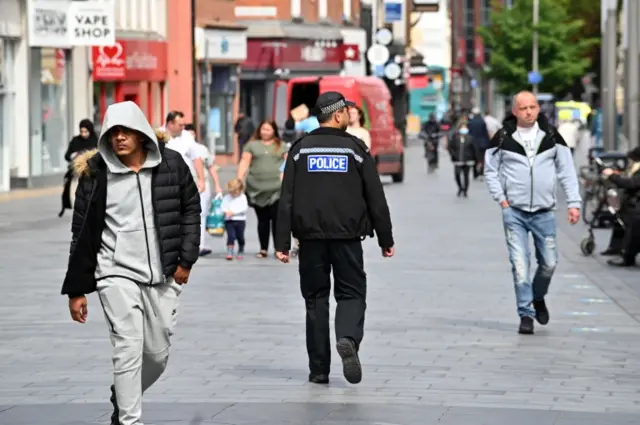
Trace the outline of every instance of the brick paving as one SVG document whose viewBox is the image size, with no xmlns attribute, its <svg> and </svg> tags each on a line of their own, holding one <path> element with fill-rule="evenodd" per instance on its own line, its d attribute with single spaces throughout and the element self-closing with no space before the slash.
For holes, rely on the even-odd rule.
<svg viewBox="0 0 640 425">
<path fill-rule="evenodd" d="M 250 255 L 242 262 L 225 262 L 222 240 L 217 254 L 199 262 L 181 300 L 182 304 L 168 371 L 145 396 L 144 416 L 146 424 L 177 424 L 456 425 L 529 425 L 640 424 L 640 292 L 631 284 L 634 272 L 612 273 L 595 259 L 581 257 L 576 242 L 583 230 L 562 224 L 558 239 L 560 260 L 548 299 L 552 317 L 548 327 L 538 327 L 534 336 L 518 336 L 515 303 L 499 211 L 480 182 L 473 183 L 469 199 L 456 199 L 451 167 L 445 157 L 437 174 L 426 176 L 419 147 L 408 150 L 407 178 L 405 184 L 385 186 L 393 215 L 398 256 L 390 260 L 381 258 L 375 241 L 364 244 L 369 283 L 368 315 L 361 355 L 365 380 L 355 387 L 343 380 L 338 355 L 334 356 L 330 386 L 308 385 L 304 333 L 304 308 L 298 289 L 296 264 L 282 265 L 273 259 L 259 260 Z M 89 322 L 83 326 L 70 322 L 65 299 L 58 295 L 68 252 L 69 216 L 57 220 L 59 198 L 53 196 L 0 203 L 0 269 L 5 276 L 4 295 L 0 300 L 0 355 L 0 423 L 4 425 L 42 425 L 106 423 L 109 415 L 110 351 L 107 329 L 95 295 L 89 296 Z M 253 216 L 248 227 L 248 249 L 257 250 Z M 567 219 L 559 212 L 559 224 Z"/>
</svg>

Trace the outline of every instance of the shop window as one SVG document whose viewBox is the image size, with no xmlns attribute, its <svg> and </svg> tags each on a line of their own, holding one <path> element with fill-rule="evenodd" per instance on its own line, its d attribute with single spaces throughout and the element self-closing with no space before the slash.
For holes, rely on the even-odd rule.
<svg viewBox="0 0 640 425">
<path fill-rule="evenodd" d="M 234 71 L 232 67 L 222 66 L 211 66 L 208 70 L 207 66 L 201 66 L 201 104 L 200 117 L 201 133 L 209 150 L 218 154 L 229 154 L 233 152 L 233 102 L 235 94 L 235 79 L 231 77 Z"/>
<path fill-rule="evenodd" d="M 30 83 L 32 89 L 31 100 L 32 109 L 31 116 L 32 128 L 31 175 L 36 176 L 40 175 L 64 172 L 67 166 L 64 156 L 69 141 L 73 134 L 69 125 L 72 108 L 69 93 L 70 81 L 69 83 L 70 67 L 67 51 L 62 49 L 46 48 L 33 48 L 31 52 L 31 62 L 35 66 L 31 66 Z M 40 109 L 35 109 L 36 105 L 40 105 Z"/>
<path fill-rule="evenodd" d="M 96 131 L 98 135 L 101 130 L 102 123 L 107 107 L 115 102 L 115 83 L 105 83 L 97 82 L 93 84 L 93 120 Z"/>
</svg>

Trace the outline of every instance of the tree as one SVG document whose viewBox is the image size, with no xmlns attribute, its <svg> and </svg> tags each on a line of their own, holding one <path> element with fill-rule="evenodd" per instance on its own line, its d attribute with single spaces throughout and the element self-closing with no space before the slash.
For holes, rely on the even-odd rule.
<svg viewBox="0 0 640 425">
<path fill-rule="evenodd" d="M 590 53 L 593 46 L 600 41 L 596 38 L 588 38 L 584 36 L 584 21 L 570 18 L 565 2 L 554 0 L 540 0 L 539 26 L 537 26 L 539 51 L 539 71 L 543 78 L 539 88 L 540 92 L 563 94 L 576 79 L 582 76 L 591 63 Z M 495 5 L 491 15 L 491 26 L 478 28 L 478 34 L 482 37 L 486 47 L 491 49 L 490 62 L 486 75 L 498 81 L 498 89 L 502 94 L 511 95 L 529 86 L 527 76 L 532 67 L 533 31 L 533 0 L 517 0 L 512 8 L 506 8 Z"/>
</svg>

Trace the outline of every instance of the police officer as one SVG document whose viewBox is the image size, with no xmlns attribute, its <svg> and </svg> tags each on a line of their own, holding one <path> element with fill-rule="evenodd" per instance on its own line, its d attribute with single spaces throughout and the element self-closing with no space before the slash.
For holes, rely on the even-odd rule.
<svg viewBox="0 0 640 425">
<path fill-rule="evenodd" d="M 288 153 L 280 199 L 276 235 L 276 255 L 284 264 L 289 261 L 291 234 L 299 240 L 299 269 L 301 290 L 306 306 L 306 340 L 310 370 L 309 381 L 318 384 L 328 384 L 331 359 L 329 315 L 329 299 L 331 286 L 330 273 L 332 269 L 335 283 L 334 288 L 337 307 L 335 318 L 336 347 L 343 364 L 343 374 L 348 382 L 355 384 L 361 382 L 362 374 L 358 353 L 362 341 L 366 304 L 366 275 L 364 270 L 362 240 L 376 232 L 383 257 L 394 256 L 392 228 L 389 210 L 375 163 L 363 141 L 347 133 L 348 107 L 355 105 L 336 92 L 329 92 L 319 95 L 314 111 L 321 126 L 294 142 Z"/>
</svg>

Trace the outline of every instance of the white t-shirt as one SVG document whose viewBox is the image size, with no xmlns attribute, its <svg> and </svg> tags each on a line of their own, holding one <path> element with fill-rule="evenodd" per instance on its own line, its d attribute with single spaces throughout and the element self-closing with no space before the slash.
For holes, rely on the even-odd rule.
<svg viewBox="0 0 640 425">
<path fill-rule="evenodd" d="M 215 155 L 212 154 L 204 144 L 198 143 L 196 141 L 196 149 L 200 158 L 202 158 L 204 163 L 204 169 L 206 189 L 210 193 L 211 187 L 210 180 L 208 176 L 208 168 L 215 164 Z"/>
<path fill-rule="evenodd" d="M 519 137 L 529 159 L 530 164 L 533 164 L 534 158 L 537 152 L 539 147 L 539 143 L 537 140 L 538 134 L 540 130 L 538 124 L 536 123 L 531 127 L 517 127 L 516 133 Z"/>
<path fill-rule="evenodd" d="M 248 205 L 247 196 L 243 193 L 236 197 L 234 197 L 230 194 L 226 193 L 222 200 L 221 208 L 223 212 L 230 211 L 232 212 L 232 216 L 226 220 L 235 221 L 246 221 L 247 215 Z"/>
<path fill-rule="evenodd" d="M 198 148 L 198 144 L 188 132 L 187 133 L 183 132 L 180 136 L 170 139 L 167 143 L 166 147 L 180 153 L 187 164 L 195 181 L 197 177 L 194 166 L 194 160 L 200 158 L 205 159 L 202 155 L 202 151 Z"/>
</svg>

